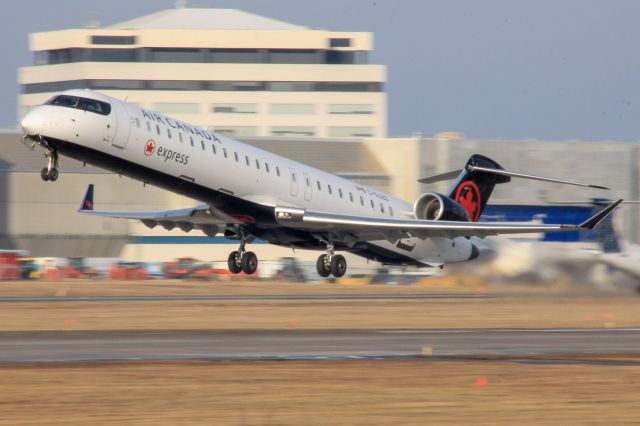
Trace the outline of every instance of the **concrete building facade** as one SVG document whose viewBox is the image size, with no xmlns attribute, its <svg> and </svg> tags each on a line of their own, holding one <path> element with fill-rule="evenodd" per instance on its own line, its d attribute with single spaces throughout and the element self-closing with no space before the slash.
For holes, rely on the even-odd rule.
<svg viewBox="0 0 640 426">
<path fill-rule="evenodd" d="M 18 119 L 30 109 L 46 101 L 53 93 L 73 88 L 90 88 L 219 132 L 238 137 L 359 137 L 386 137 L 386 66 L 367 63 L 373 46 L 373 34 L 366 32 L 340 32 L 312 29 L 230 9 L 177 8 L 163 11 L 104 28 L 69 29 L 30 34 L 30 48 L 34 55 L 34 66 L 20 68 L 18 75 L 21 92 L 18 102 Z"/>
</svg>

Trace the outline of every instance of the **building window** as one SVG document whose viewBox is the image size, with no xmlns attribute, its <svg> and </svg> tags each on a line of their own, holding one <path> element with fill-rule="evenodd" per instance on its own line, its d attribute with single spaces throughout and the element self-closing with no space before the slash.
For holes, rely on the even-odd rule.
<svg viewBox="0 0 640 426">
<path fill-rule="evenodd" d="M 259 112 L 258 105 L 250 103 L 223 103 L 219 104 L 214 104 L 212 108 L 212 113 L 219 113 L 223 114 L 227 113 L 238 114 L 255 114 Z"/>
<path fill-rule="evenodd" d="M 270 110 L 271 114 L 296 115 L 311 115 L 316 113 L 316 105 L 314 104 L 303 103 L 299 104 L 289 103 L 276 103 L 270 105 Z"/>
<path fill-rule="evenodd" d="M 107 44 L 112 45 L 131 45 L 136 43 L 136 36 L 92 36 L 91 40 L 93 44 L 99 44 L 103 45 Z"/>
<path fill-rule="evenodd" d="M 351 39 L 349 38 L 330 38 L 329 41 L 329 45 L 331 48 L 342 47 L 350 47 L 351 45 Z"/>
<path fill-rule="evenodd" d="M 374 108 L 372 104 L 329 104 L 328 109 L 328 114 L 360 114 L 365 115 L 374 114 Z"/>
<path fill-rule="evenodd" d="M 329 137 L 374 137 L 374 132 L 373 127 L 363 127 L 341 126 L 334 127 L 329 127 Z"/>
<path fill-rule="evenodd" d="M 315 131 L 313 127 L 301 126 L 276 126 L 271 128 L 271 136 L 290 137 L 311 137 L 315 135 Z"/>
<path fill-rule="evenodd" d="M 155 110 L 162 113 L 167 114 L 196 114 L 200 113 L 200 105 L 196 103 L 155 103 Z"/>
<path fill-rule="evenodd" d="M 229 126 L 225 127 L 217 127 L 215 130 L 216 133 L 222 134 L 230 136 L 243 137 L 248 137 L 257 136 L 258 132 L 258 128 L 255 126 Z"/>
</svg>

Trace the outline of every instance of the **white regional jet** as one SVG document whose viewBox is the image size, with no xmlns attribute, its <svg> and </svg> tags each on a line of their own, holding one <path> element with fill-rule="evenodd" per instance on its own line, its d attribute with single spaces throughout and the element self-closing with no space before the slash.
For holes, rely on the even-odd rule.
<svg viewBox="0 0 640 426">
<path fill-rule="evenodd" d="M 458 177 L 449 194 L 425 193 L 412 205 L 400 199 L 274 154 L 126 102 L 90 90 L 70 90 L 54 96 L 44 104 L 30 111 L 22 120 L 23 142 L 32 149 L 37 145 L 45 149 L 49 164 L 41 172 L 42 180 L 56 181 L 59 172 L 58 155 L 64 155 L 161 188 L 188 196 L 203 203 L 192 208 L 162 211 L 98 211 L 93 209 L 93 184 L 88 189 L 79 212 L 91 215 L 140 220 L 148 227 L 178 228 L 186 232 L 197 229 L 209 236 L 223 233 L 226 238 L 239 240 L 239 249 L 229 254 L 228 263 L 230 272 L 252 274 L 257 270 L 258 258 L 244 246 L 258 238 L 277 245 L 295 248 L 323 250 L 317 261 L 317 273 L 323 277 L 344 275 L 347 267 L 345 258 L 334 250 L 342 250 L 387 264 L 410 264 L 420 266 L 441 266 L 445 263 L 465 261 L 475 258 L 479 252 L 472 238 L 496 235 L 586 229 L 592 229 L 620 203 L 614 203 L 579 225 L 477 223 L 495 184 L 507 183 L 512 176 L 585 186 L 594 186 L 508 172 L 489 158 L 473 154 L 463 169 L 421 180 L 426 183 Z"/>
</svg>

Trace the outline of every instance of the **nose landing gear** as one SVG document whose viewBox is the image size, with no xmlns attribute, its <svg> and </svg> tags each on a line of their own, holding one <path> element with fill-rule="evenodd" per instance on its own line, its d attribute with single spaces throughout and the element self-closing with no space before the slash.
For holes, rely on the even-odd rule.
<svg viewBox="0 0 640 426">
<path fill-rule="evenodd" d="M 59 169 L 58 155 L 57 150 L 53 149 L 49 149 L 45 155 L 48 159 L 48 165 L 41 170 L 41 177 L 43 181 L 55 181 L 59 178 L 59 174 L 58 167 Z"/>
</svg>

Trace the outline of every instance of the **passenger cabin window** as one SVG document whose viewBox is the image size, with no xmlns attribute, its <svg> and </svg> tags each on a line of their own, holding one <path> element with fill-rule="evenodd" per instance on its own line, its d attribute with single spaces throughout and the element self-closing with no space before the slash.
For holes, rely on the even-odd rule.
<svg viewBox="0 0 640 426">
<path fill-rule="evenodd" d="M 317 187 L 320 192 L 321 189 L 321 184 L 318 180 L 317 182 Z"/>
<path fill-rule="evenodd" d="M 137 128 L 140 128 L 140 122 L 139 117 L 138 119 L 136 116 L 135 121 Z"/>
<path fill-rule="evenodd" d="M 394 216 L 393 210 L 392 206 L 389 206 L 389 212 L 390 216 Z"/>
<path fill-rule="evenodd" d="M 203 152 L 205 149 L 205 145 L 203 141 L 201 139 L 200 143 L 201 141 L 201 145 Z"/>
<path fill-rule="evenodd" d="M 193 148 L 194 144 L 194 141 L 192 136 L 190 136 L 190 144 Z"/>
<path fill-rule="evenodd" d="M 216 154 L 216 148 L 214 144 L 211 145 L 213 154 Z"/>
<path fill-rule="evenodd" d="M 375 209 L 375 205 L 373 200 L 371 198 L 370 202 L 372 210 L 373 209 Z"/>
<path fill-rule="evenodd" d="M 364 200 L 362 196 L 360 196 L 360 202 L 363 207 L 364 205 Z"/>
<path fill-rule="evenodd" d="M 235 161 L 238 162 L 239 162 L 239 157 L 237 152 L 234 152 Z"/>
<path fill-rule="evenodd" d="M 227 152 L 226 148 L 223 148 L 223 152 L 224 158 L 227 158 Z"/>
<path fill-rule="evenodd" d="M 265 170 L 268 174 L 270 170 L 269 171 L 269 167 L 268 163 L 265 162 Z"/>
<path fill-rule="evenodd" d="M 151 132 L 151 126 L 149 122 L 147 120 L 146 124 L 147 130 L 149 132 Z"/>
<path fill-rule="evenodd" d="M 181 144 L 183 141 L 183 137 L 182 133 L 178 133 L 179 141 Z"/>
<path fill-rule="evenodd" d="M 245 161 L 247 166 L 251 165 L 250 164 L 250 160 L 248 156 L 245 156 Z"/>
<path fill-rule="evenodd" d="M 160 135 L 161 135 L 161 133 L 160 126 L 158 125 L 156 125 L 157 134 Z"/>
<path fill-rule="evenodd" d="M 384 206 L 381 202 L 380 205 L 381 214 L 382 213 L 386 212 L 385 211 Z"/>
<path fill-rule="evenodd" d="M 169 139 L 171 139 L 171 133 L 170 129 L 167 129 L 167 134 Z"/>
<path fill-rule="evenodd" d="M 259 171 L 260 167 L 259 160 L 257 159 L 255 161 L 256 167 Z"/>
<path fill-rule="evenodd" d="M 328 192 L 331 196 L 332 192 L 332 188 L 331 185 L 327 185 Z"/>
<path fill-rule="evenodd" d="M 339 196 L 342 200 L 343 196 L 342 189 L 340 188 L 338 190 Z"/>
<path fill-rule="evenodd" d="M 279 178 L 280 175 L 280 170 L 278 166 L 276 166 L 276 173 Z"/>
<path fill-rule="evenodd" d="M 310 180 L 307 176 L 307 178 L 305 178 L 307 188 L 308 187 L 310 187 Z"/>
<path fill-rule="evenodd" d="M 45 104 L 78 109 L 91 112 L 102 115 L 109 115 L 111 111 L 111 105 L 105 102 L 92 99 L 66 95 L 59 95 L 50 99 Z"/>
<path fill-rule="evenodd" d="M 350 202 L 353 202 L 354 200 L 353 194 L 350 192 L 349 191 L 349 196 Z"/>
</svg>

